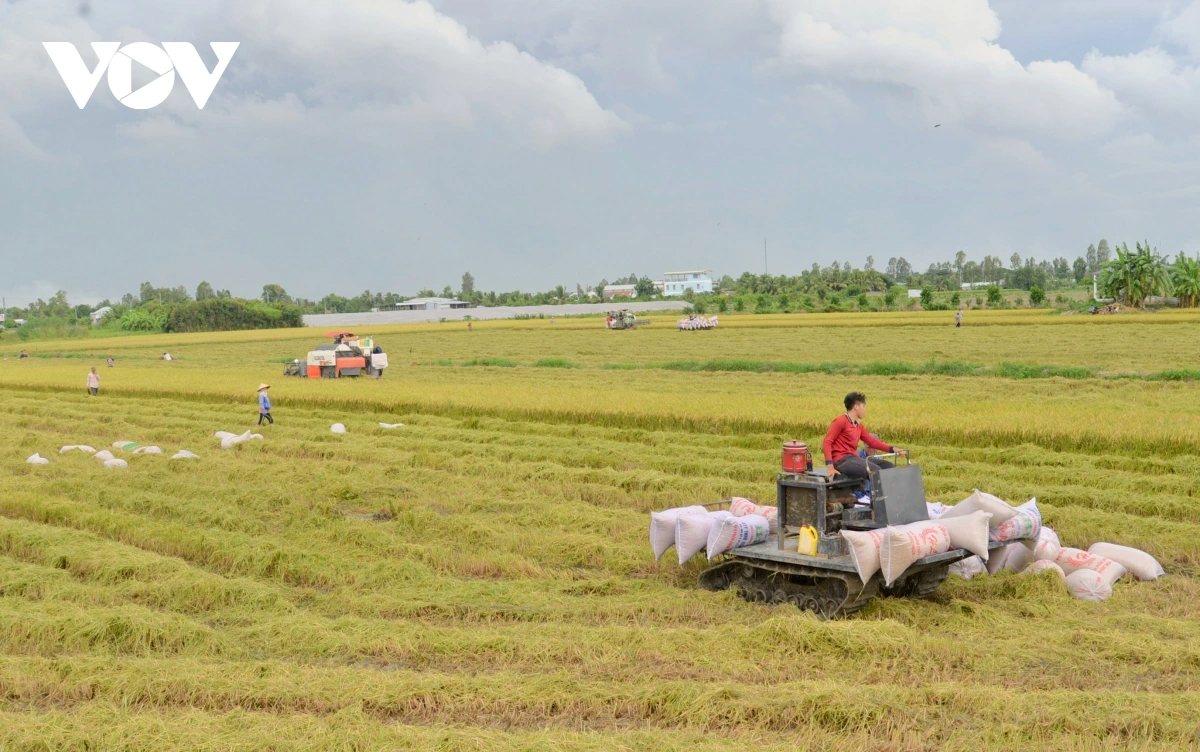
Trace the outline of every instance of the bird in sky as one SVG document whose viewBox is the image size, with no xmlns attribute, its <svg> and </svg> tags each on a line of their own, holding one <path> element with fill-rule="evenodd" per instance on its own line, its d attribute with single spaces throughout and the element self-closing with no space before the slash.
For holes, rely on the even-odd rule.
<svg viewBox="0 0 1200 752">
<path fill-rule="evenodd" d="M 941 126 L 941 124 L 935 124 L 934 128 L 942 127 Z"/>
</svg>

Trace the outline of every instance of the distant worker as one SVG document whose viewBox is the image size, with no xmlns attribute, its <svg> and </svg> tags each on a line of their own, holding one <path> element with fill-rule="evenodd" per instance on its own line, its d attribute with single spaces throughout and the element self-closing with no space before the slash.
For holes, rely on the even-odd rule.
<svg viewBox="0 0 1200 752">
<path fill-rule="evenodd" d="M 114 367 L 115 361 L 114 357 L 110 354 L 107 358 L 107 364 L 109 368 L 110 368 Z"/>
<path fill-rule="evenodd" d="M 831 479 L 839 474 L 858 479 L 868 479 L 870 468 L 883 469 L 895 467 L 893 463 L 873 457 L 861 457 L 857 454 L 860 442 L 878 451 L 906 456 L 908 450 L 899 450 L 883 442 L 866 430 L 862 422 L 866 412 L 866 396 L 857 392 L 852 392 L 845 397 L 844 404 L 847 412 L 833 421 L 823 443 L 823 451 L 827 473 Z"/>
<path fill-rule="evenodd" d="M 273 418 L 271 414 L 271 403 L 268 396 L 269 385 L 262 383 L 258 390 L 258 396 L 260 415 L 258 423 L 261 426 L 265 420 L 268 424 L 273 425 Z"/>
<path fill-rule="evenodd" d="M 961 328 L 961 324 L 963 316 L 963 311 L 960 307 L 956 314 L 955 319 L 955 328 Z"/>
<path fill-rule="evenodd" d="M 27 350 L 22 349 L 19 355 L 19 359 L 25 359 L 30 357 L 28 352 L 27 351 Z"/>
<path fill-rule="evenodd" d="M 171 361 L 172 357 L 169 352 L 164 352 L 163 357 L 162 355 L 162 360 L 167 361 Z"/>
<path fill-rule="evenodd" d="M 86 380 L 89 396 L 98 396 L 98 391 L 100 384 L 100 378 L 96 368 L 92 367 L 88 375 Z"/>
<path fill-rule="evenodd" d="M 468 321 L 468 331 L 472 331 L 472 322 L 470 321 Z"/>
</svg>

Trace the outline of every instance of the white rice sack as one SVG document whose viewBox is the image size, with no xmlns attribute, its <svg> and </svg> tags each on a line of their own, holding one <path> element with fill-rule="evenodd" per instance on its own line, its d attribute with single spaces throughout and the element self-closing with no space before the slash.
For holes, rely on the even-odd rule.
<svg viewBox="0 0 1200 752">
<path fill-rule="evenodd" d="M 163 454 L 163 451 L 158 446 L 146 446 L 134 449 L 132 453 L 136 455 L 139 454 Z"/>
<path fill-rule="evenodd" d="M 1062 548 L 1059 555 L 1055 561 L 1063 570 L 1069 576 L 1080 570 L 1084 569 L 1093 571 L 1101 575 L 1110 586 L 1126 573 L 1126 568 L 1112 559 L 1093 553 L 1074 548 Z"/>
<path fill-rule="evenodd" d="M 128 462 L 122 459 L 115 458 L 104 461 L 104 466 L 111 469 L 122 469 L 128 467 Z"/>
<path fill-rule="evenodd" d="M 745 498 L 733 497 L 729 511 L 736 517 L 741 517 L 749 515 L 757 515 L 766 518 L 770 525 L 771 534 L 778 532 L 778 506 L 771 506 L 759 505 Z"/>
<path fill-rule="evenodd" d="M 1061 568 L 1054 561 L 1042 559 L 1035 561 L 1026 568 L 1025 573 L 1035 575 L 1047 571 L 1055 571 L 1059 577 L 1065 581 L 1066 575 Z"/>
<path fill-rule="evenodd" d="M 1100 602 L 1108 599 L 1112 594 L 1112 585 L 1099 573 L 1089 569 L 1080 569 L 1066 576 L 1066 582 L 1068 589 L 1074 597 L 1087 601 Z"/>
<path fill-rule="evenodd" d="M 1061 545 L 1056 534 L 1050 528 L 1042 527 L 1036 539 L 1023 541 L 1024 545 L 1031 550 L 1034 562 L 1043 561 L 1055 562 L 1061 551 Z"/>
<path fill-rule="evenodd" d="M 923 521 L 906 525 L 887 528 L 880 549 L 880 567 L 886 585 L 890 585 L 896 580 L 916 561 L 927 556 L 948 551 L 951 545 L 948 530 L 939 522 Z"/>
<path fill-rule="evenodd" d="M 1114 544 L 1101 542 L 1093 544 L 1088 550 L 1089 553 L 1107 558 L 1126 568 L 1136 579 L 1144 581 L 1155 580 L 1164 575 L 1165 571 L 1159 562 L 1151 555 L 1138 549 Z"/>
<path fill-rule="evenodd" d="M 1032 554 L 1028 548 L 1020 542 L 1012 542 L 991 552 L 988 563 L 989 574 L 995 574 L 1003 569 L 1019 573 L 1023 571 L 1032 561 Z"/>
<path fill-rule="evenodd" d="M 954 563 L 949 566 L 949 573 L 957 576 L 965 580 L 969 580 L 978 575 L 987 574 L 987 569 L 982 559 L 978 556 L 972 556 Z"/>
<path fill-rule="evenodd" d="M 40 453 L 36 453 L 28 458 L 27 458 L 26 462 L 29 464 L 34 464 L 43 465 L 50 464 L 50 461 L 48 459 L 41 456 Z"/>
<path fill-rule="evenodd" d="M 963 516 L 979 511 L 984 511 L 992 514 L 991 525 L 996 526 L 1016 516 L 1017 510 L 996 496 L 975 490 L 973 494 L 958 504 L 949 508 L 939 518 Z"/>
<path fill-rule="evenodd" d="M 991 540 L 995 542 L 1007 542 L 1011 541 L 1036 539 L 1041 529 L 1041 516 L 1036 504 L 1032 502 L 1018 509 L 1016 515 L 994 527 L 990 533 Z"/>
<path fill-rule="evenodd" d="M 651 547 L 656 561 L 675 543 L 676 523 L 680 516 L 686 514 L 707 514 L 707 510 L 702 506 L 688 506 L 690 507 L 675 508 L 651 513 L 650 531 L 649 531 Z"/>
<path fill-rule="evenodd" d="M 738 548 L 766 541 L 770 533 L 770 522 L 762 515 L 747 515 L 740 517 L 732 516 L 719 521 L 711 528 L 707 542 L 707 555 L 710 560 L 720 554 Z"/>
<path fill-rule="evenodd" d="M 731 513 L 725 510 L 701 514 L 679 515 L 676 524 L 675 544 L 680 565 L 684 564 L 698 553 L 706 549 L 709 535 L 714 524 L 724 519 L 732 517 Z"/>
<path fill-rule="evenodd" d="M 116 449 L 127 450 L 136 448 L 138 446 L 136 442 L 126 440 L 122 440 L 113 443 L 112 447 Z"/>
<path fill-rule="evenodd" d="M 94 458 L 101 461 L 106 461 L 114 459 L 114 455 L 110 451 L 106 450 L 102 450 L 95 453 Z"/>
<path fill-rule="evenodd" d="M 222 440 L 233 437 L 237 435 L 226 431 L 218 431 L 214 433 L 214 438 Z"/>
<path fill-rule="evenodd" d="M 60 454 L 66 453 L 72 451 L 80 451 L 89 454 L 95 454 L 97 450 L 87 445 L 69 445 L 61 447 Z"/>
<path fill-rule="evenodd" d="M 180 450 L 179 452 L 172 456 L 172 459 L 197 459 L 200 457 L 190 451 L 185 449 L 186 450 Z"/>
<path fill-rule="evenodd" d="M 335 423 L 330 427 L 331 432 L 337 434 L 342 434 L 346 433 L 346 428 L 343 424 L 339 423 Z"/>
<path fill-rule="evenodd" d="M 247 440 L 264 440 L 264 435 L 255 433 L 251 434 L 247 437 Z"/>
<path fill-rule="evenodd" d="M 221 449 L 228 449 L 251 438 L 250 430 L 240 435 L 229 435 L 221 439 Z"/>
<path fill-rule="evenodd" d="M 400 423 L 388 423 L 380 422 L 379 425 L 381 428 L 391 430 L 400 427 L 402 427 L 406 424 Z"/>
<path fill-rule="evenodd" d="M 856 531 L 844 530 L 840 533 L 848 545 L 852 560 L 861 579 L 865 585 L 880 568 L 880 550 L 885 533 L 885 528 L 871 531 Z"/>
<path fill-rule="evenodd" d="M 937 523 L 945 527 L 950 537 L 951 545 L 956 548 L 965 549 L 976 555 L 986 562 L 989 557 L 988 543 L 991 514 L 987 512 L 978 511 L 965 516 L 951 518 L 939 517 Z"/>
<path fill-rule="evenodd" d="M 933 503 L 927 502 L 927 509 L 928 515 L 931 520 L 940 518 L 948 509 L 944 504 L 936 502 Z"/>
</svg>

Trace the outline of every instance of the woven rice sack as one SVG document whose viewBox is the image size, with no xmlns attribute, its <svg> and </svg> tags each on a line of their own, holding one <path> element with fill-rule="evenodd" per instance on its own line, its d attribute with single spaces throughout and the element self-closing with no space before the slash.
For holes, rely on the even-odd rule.
<svg viewBox="0 0 1200 752">
<path fill-rule="evenodd" d="M 1110 586 L 1126 573 L 1126 568 L 1112 559 L 1093 553 L 1074 548 L 1062 548 L 1056 562 L 1068 576 L 1082 569 L 1090 570 L 1100 574 Z"/>
<path fill-rule="evenodd" d="M 687 506 L 689 507 L 674 508 L 658 512 L 652 512 L 649 533 L 651 546 L 656 562 L 673 545 L 675 545 L 676 523 L 680 516 L 686 514 L 707 514 L 707 510 L 702 506 Z"/>
<path fill-rule="evenodd" d="M 1026 568 L 1025 572 L 1028 574 L 1038 574 L 1045 571 L 1055 571 L 1061 579 L 1066 580 L 1066 575 L 1062 569 L 1054 561 L 1042 559 L 1035 561 Z"/>
<path fill-rule="evenodd" d="M 1018 540 L 1036 539 L 1042 527 L 1040 512 L 1036 505 L 1036 500 L 1032 500 L 1019 508 L 1013 517 L 995 526 L 990 533 L 991 540 L 995 542 L 1006 542 Z"/>
<path fill-rule="evenodd" d="M 766 518 L 759 515 L 748 515 L 740 517 L 732 516 L 716 522 L 710 530 L 707 543 L 707 555 L 710 560 L 720 554 L 733 549 L 764 542 L 770 534 L 770 524 Z"/>
<path fill-rule="evenodd" d="M 887 528 L 880 549 L 880 567 L 886 585 L 890 585 L 895 581 L 910 567 L 913 562 L 930 555 L 948 551 L 951 545 L 949 534 L 945 526 L 939 522 L 924 521 L 901 526 Z"/>
<path fill-rule="evenodd" d="M 975 490 L 973 494 L 958 504 L 946 510 L 938 519 L 969 515 L 976 511 L 984 511 L 992 514 L 991 525 L 996 526 L 1017 515 L 1017 510 L 996 496 Z"/>
<path fill-rule="evenodd" d="M 1088 569 L 1080 569 L 1066 576 L 1066 582 L 1068 589 L 1074 597 L 1087 601 L 1100 602 L 1108 599 L 1112 594 L 1112 585 L 1098 572 Z"/>
<path fill-rule="evenodd" d="M 771 534 L 778 532 L 778 506 L 771 506 L 759 505 L 745 498 L 733 497 L 729 511 L 736 517 L 741 517 L 749 515 L 757 515 L 766 518 L 770 525 Z"/>
<path fill-rule="evenodd" d="M 956 548 L 964 549 L 979 556 L 985 563 L 989 557 L 988 543 L 991 514 L 987 512 L 977 511 L 968 515 L 951 518 L 939 517 L 936 522 L 945 527 L 950 537 L 951 545 Z"/>
<path fill-rule="evenodd" d="M 856 531 L 844 530 L 840 533 L 847 544 L 854 565 L 862 581 L 865 585 L 880 568 L 880 549 L 885 533 L 884 529 L 869 531 Z"/>
<path fill-rule="evenodd" d="M 1152 555 L 1138 549 L 1109 543 L 1095 543 L 1088 549 L 1088 553 L 1108 558 L 1126 568 L 1136 579 L 1144 581 L 1157 579 L 1165 574 L 1163 567 Z"/>
<path fill-rule="evenodd" d="M 677 519 L 675 541 L 680 565 L 684 564 L 699 552 L 706 549 L 709 535 L 714 524 L 724 519 L 733 517 L 727 510 L 701 514 L 682 515 Z"/>
<path fill-rule="evenodd" d="M 992 552 L 988 562 L 988 568 L 989 574 L 995 574 L 1003 569 L 1019 573 L 1025 569 L 1032 561 L 1032 553 L 1022 542 L 1012 542 Z"/>
</svg>

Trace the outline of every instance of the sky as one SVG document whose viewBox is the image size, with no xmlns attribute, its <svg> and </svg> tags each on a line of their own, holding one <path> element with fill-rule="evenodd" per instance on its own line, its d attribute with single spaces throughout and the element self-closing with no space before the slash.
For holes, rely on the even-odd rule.
<svg viewBox="0 0 1200 752">
<path fill-rule="evenodd" d="M 918 269 L 955 254 L 1075 259 L 1090 243 L 1147 240 L 1167 254 L 1200 252 L 1194 218 L 1200 183 L 1200 3 L 1169 0 L 726 0 L 177 0 L 31 0 L 0 0 L 0 294 L 13 306 L 66 289 L 72 302 L 116 298 L 145 282 L 193 289 L 200 280 L 251 298 L 270 282 L 303 297 L 457 286 L 467 270 L 482 290 L 538 290 L 683 269 L 796 274 L 812 265 L 906 257 Z M 208 42 L 240 43 L 205 107 L 199 110 L 179 79 L 162 105 L 145 111 L 124 107 L 102 80 L 84 110 L 78 108 L 41 44 L 74 42 L 90 69 L 97 61 L 91 42 L 191 42 L 211 70 L 217 59 Z M 134 87 L 152 79 L 135 70 Z"/>
</svg>

